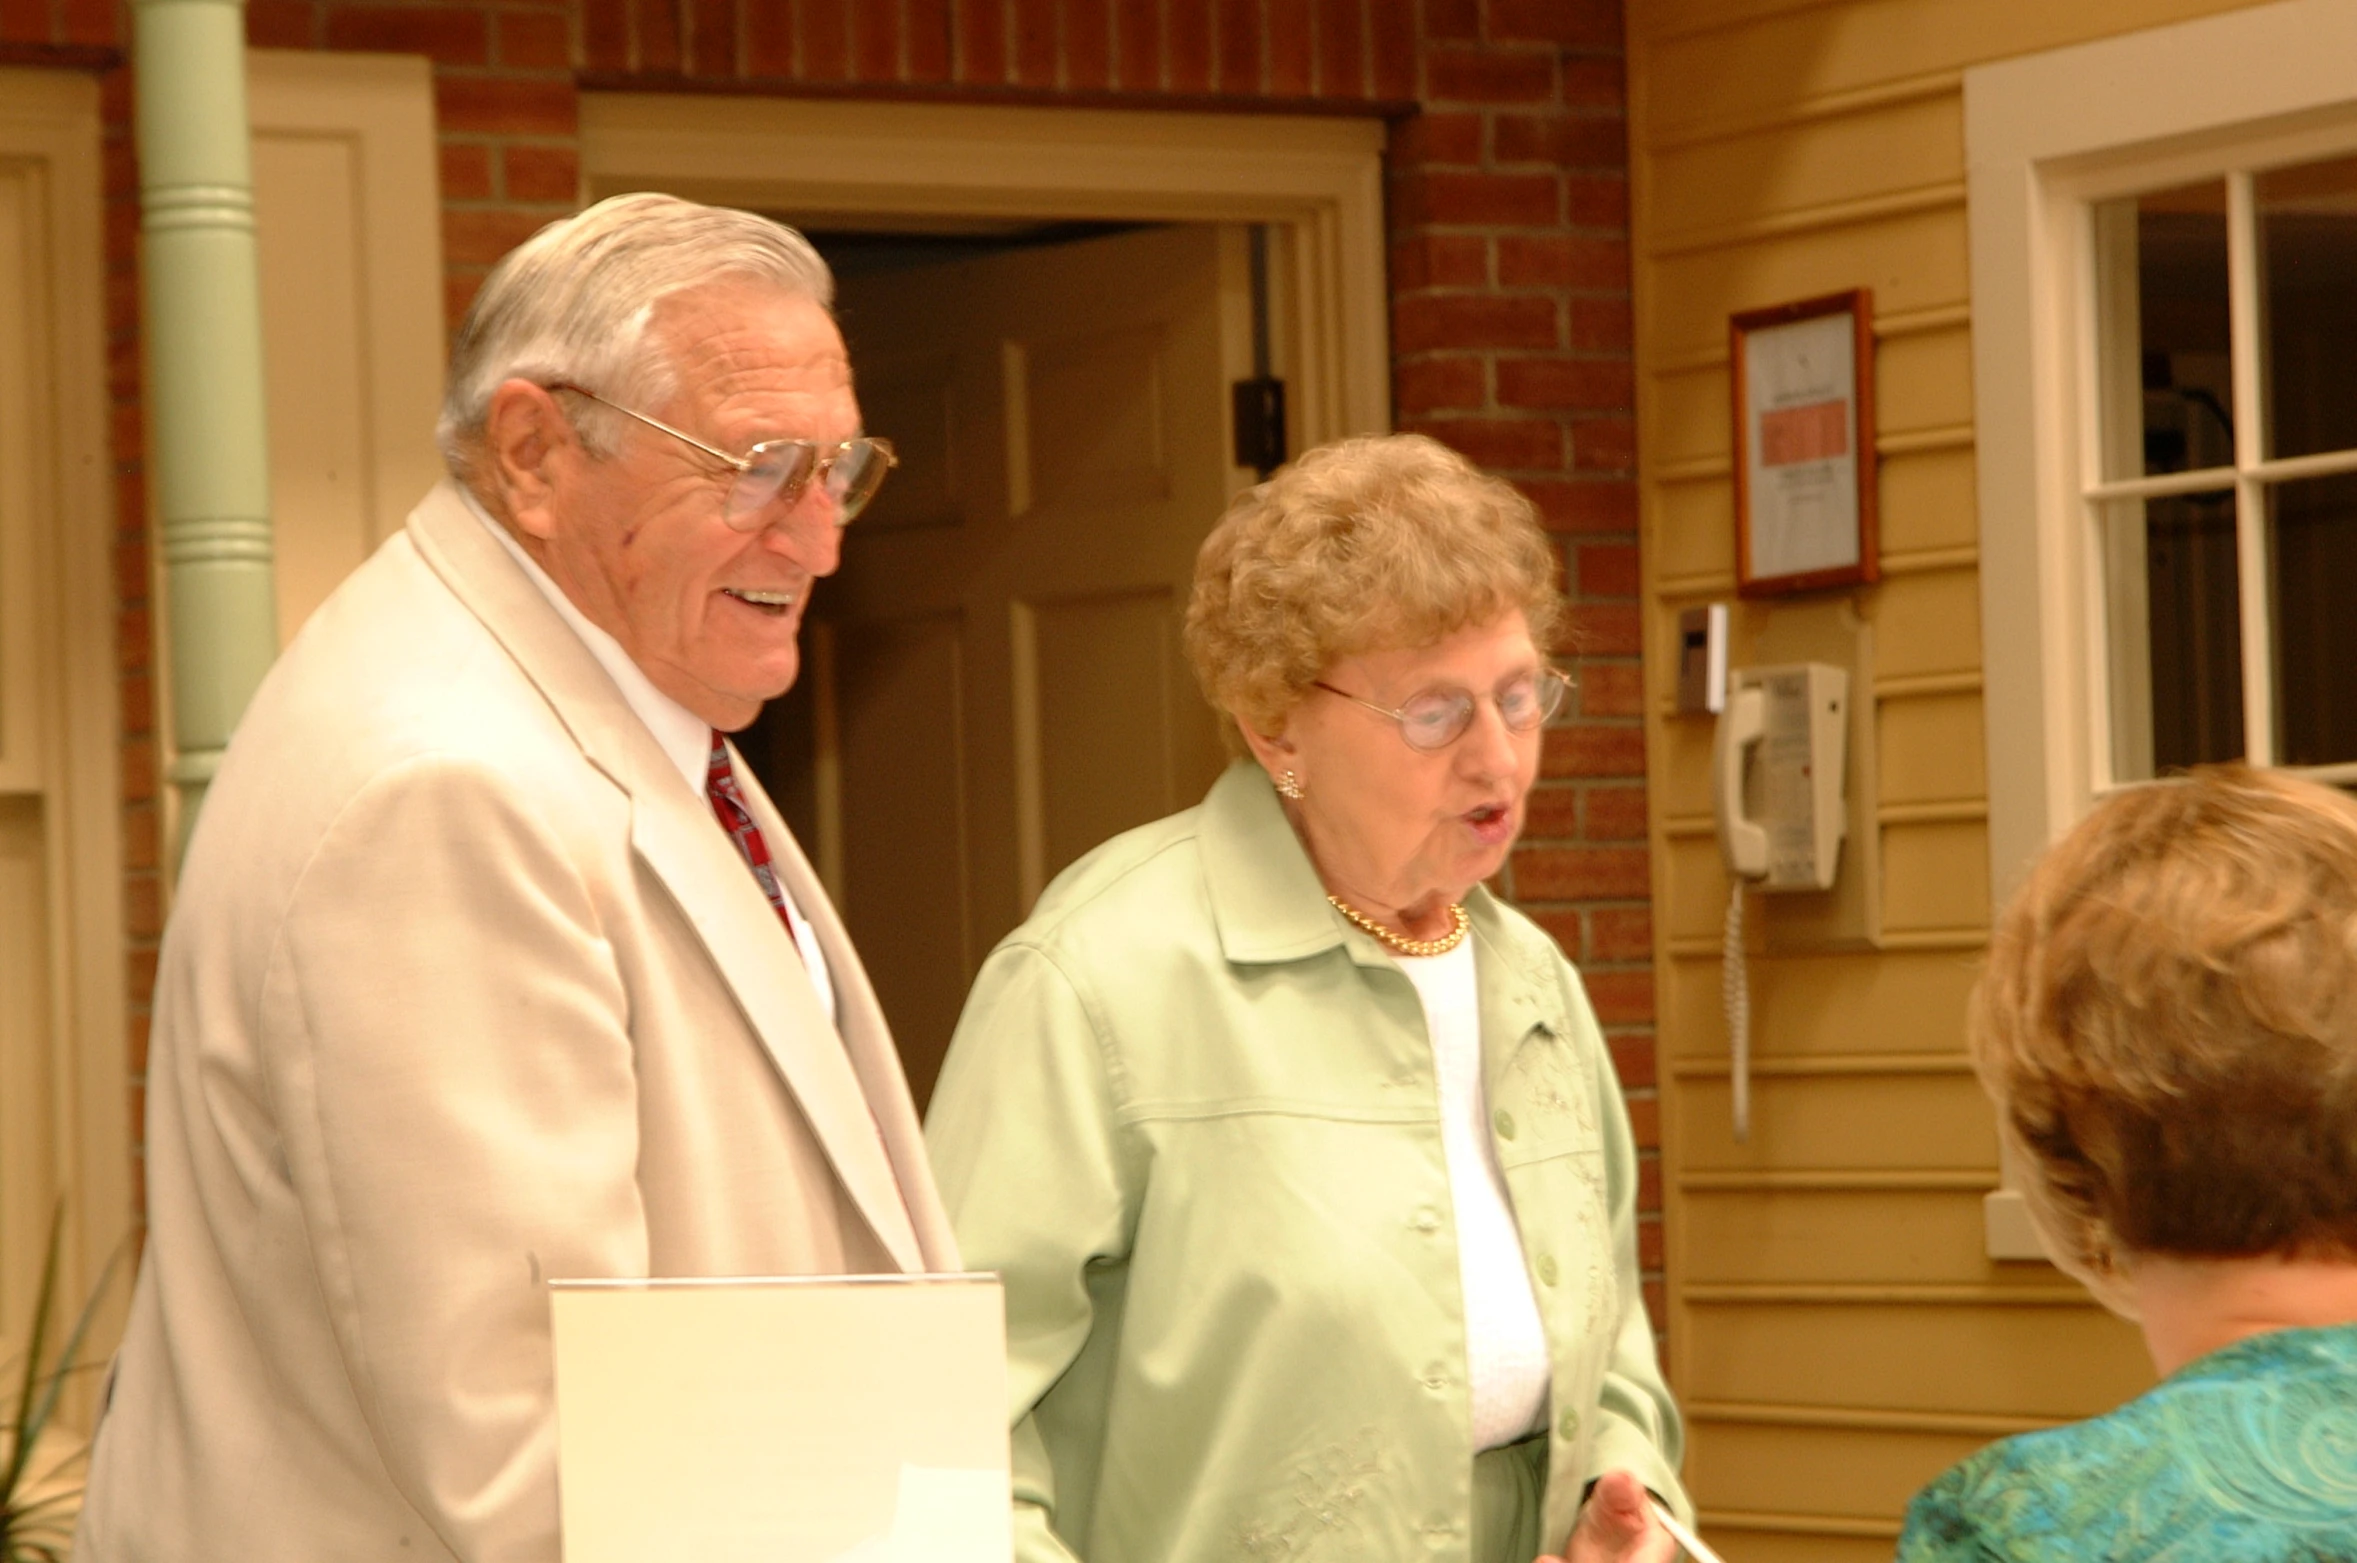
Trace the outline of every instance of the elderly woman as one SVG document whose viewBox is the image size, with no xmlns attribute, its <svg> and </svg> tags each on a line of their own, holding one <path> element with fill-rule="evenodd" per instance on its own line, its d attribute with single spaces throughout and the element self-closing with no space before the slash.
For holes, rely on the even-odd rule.
<svg viewBox="0 0 2357 1563">
<path fill-rule="evenodd" d="M 1568 1545 L 1574 1559 L 1674 1557 L 1645 1489 L 1680 1507 L 1678 1417 L 1660 1378 L 1640 1290 L 1634 1237 L 1635 1149 L 1610 1060 L 1577 976 L 1542 931 L 1484 890 L 1520 831 L 1545 724 L 1567 687 L 1542 654 L 1558 618 L 1551 551 L 1525 500 L 1428 439 L 1357 439 L 1311 453 L 1235 503 L 1202 548 L 1185 638 L 1200 679 L 1247 751 L 1197 807 L 1118 837 L 1072 866 L 982 968 L 931 1107 L 928 1140 L 967 1261 L 1005 1277 L 1013 1382 L 1018 1555 L 1026 1563 L 1204 1563 L 1311 1558 L 1519 1563 Z"/>
<path fill-rule="evenodd" d="M 2311 1563 L 2357 1558 L 2357 802 L 2315 783 L 2232 767 L 2110 798 L 2044 859 L 2000 923 L 1973 1009 L 1972 1044 L 2004 1134 L 2029 1170 L 2028 1202 L 2054 1260 L 2140 1326 L 2163 1383 L 2106 1417 L 1996 1443 L 1948 1472 L 1915 1499 L 1898 1552 L 1903 1563 L 2004 1559 Z"/>
</svg>

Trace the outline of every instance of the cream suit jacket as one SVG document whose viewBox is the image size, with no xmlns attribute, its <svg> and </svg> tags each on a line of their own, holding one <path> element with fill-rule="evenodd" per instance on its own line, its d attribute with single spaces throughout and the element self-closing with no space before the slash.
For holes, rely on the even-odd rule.
<svg viewBox="0 0 2357 1563">
<path fill-rule="evenodd" d="M 830 1025 L 781 921 L 715 819 L 551 605 L 446 484 L 320 610 L 262 685 L 207 796 L 161 956 L 147 1097 L 148 1246 L 94 1461 L 77 1554 L 88 1563 L 507 1563 L 559 1555 L 546 1279 L 951 1270 L 959 1265 L 892 1043 L 863 970 L 806 861 L 740 761 L 738 774 L 790 892 L 815 925 L 837 986 L 840 1026 Z"/>
</svg>

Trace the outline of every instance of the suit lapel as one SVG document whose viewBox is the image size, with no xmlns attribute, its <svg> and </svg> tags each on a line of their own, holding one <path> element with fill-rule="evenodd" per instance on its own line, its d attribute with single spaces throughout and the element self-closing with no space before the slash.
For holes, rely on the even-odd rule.
<svg viewBox="0 0 2357 1563">
<path fill-rule="evenodd" d="M 772 852 L 773 865 L 787 894 L 811 925 L 821 946 L 835 990 L 837 1022 L 847 1056 L 858 1077 L 894 1171 L 914 1240 L 929 1271 L 961 1270 L 950 1225 L 933 1180 L 920 1125 L 888 1025 L 851 941 L 822 885 L 791 832 L 741 758 L 733 760 L 749 806 Z"/>
<path fill-rule="evenodd" d="M 926 1258 L 900 1190 L 908 1171 L 877 1133 L 882 1119 L 910 1113 L 904 1083 L 895 1091 L 864 1090 L 861 1070 L 827 1021 L 803 964 L 769 902 L 701 798 L 690 788 L 588 650 L 447 481 L 413 511 L 408 527 L 422 555 L 538 686 L 589 762 L 630 796 L 633 850 L 665 887 L 700 939 L 857 1205 L 888 1252 L 904 1270 L 924 1269 Z M 839 974 L 860 970 L 830 912 L 822 928 L 834 938 L 826 953 Z M 862 973 L 855 987 L 870 1016 L 875 1005 Z M 758 817 L 766 834 L 776 817 L 763 798 Z M 933 1202 L 930 1180 L 921 1170 L 912 1186 Z M 824 897 L 807 898 L 796 884 L 797 905 L 824 907 Z M 779 825 L 772 841 L 790 841 Z M 797 851 L 792 863 L 808 877 Z M 883 1104 L 871 1118 L 870 1100 Z"/>
</svg>

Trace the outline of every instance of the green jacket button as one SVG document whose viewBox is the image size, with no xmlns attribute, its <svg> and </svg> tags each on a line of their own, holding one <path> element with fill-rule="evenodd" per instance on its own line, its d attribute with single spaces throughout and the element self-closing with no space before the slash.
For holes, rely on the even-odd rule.
<svg viewBox="0 0 2357 1563">
<path fill-rule="evenodd" d="M 1536 1262 L 1536 1272 L 1541 1284 L 1552 1287 L 1557 1284 L 1559 1273 L 1557 1264 L 1552 1255 L 1541 1255 Z"/>
<path fill-rule="evenodd" d="M 1560 1437 L 1567 1442 L 1577 1439 L 1579 1424 L 1579 1417 L 1576 1410 L 1565 1410 L 1557 1422 L 1557 1430 Z"/>
<path fill-rule="evenodd" d="M 1516 1133 L 1516 1126 L 1512 1113 L 1500 1108 L 1494 1115 L 1493 1124 L 1498 1138 L 1507 1141 L 1514 1140 Z"/>
</svg>

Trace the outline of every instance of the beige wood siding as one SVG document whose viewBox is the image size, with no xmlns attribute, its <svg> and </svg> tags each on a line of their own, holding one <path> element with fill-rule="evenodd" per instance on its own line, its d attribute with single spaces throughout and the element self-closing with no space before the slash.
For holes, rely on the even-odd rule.
<svg viewBox="0 0 2357 1563">
<path fill-rule="evenodd" d="M 2047 1266 L 1987 1260 L 1980 1198 L 1999 1181 L 1992 1120 L 1963 1054 L 1962 1011 L 1990 918 L 1961 72 L 1982 62 L 2239 8 L 2232 0 L 1664 0 L 1628 7 L 1647 678 L 1672 1373 L 1692 1424 L 1688 1473 L 1706 1528 L 1733 1563 L 1888 1558 L 1906 1500 L 1922 1482 L 1993 1436 L 2105 1409 L 2151 1383 L 2139 1337 Z M 1837 916 L 1786 897 L 1753 900 L 1754 1130 L 1747 1144 L 1732 1138 L 1718 934 L 1728 892 L 1709 819 L 1710 721 L 1673 712 L 1676 611 L 1734 597 L 1727 318 L 1732 313 L 1864 285 L 1876 295 L 1882 584 L 1735 607 L 1733 662 L 1798 660 L 1838 646 L 1857 674 L 1860 712 L 1844 875 L 1862 912 Z"/>
</svg>

